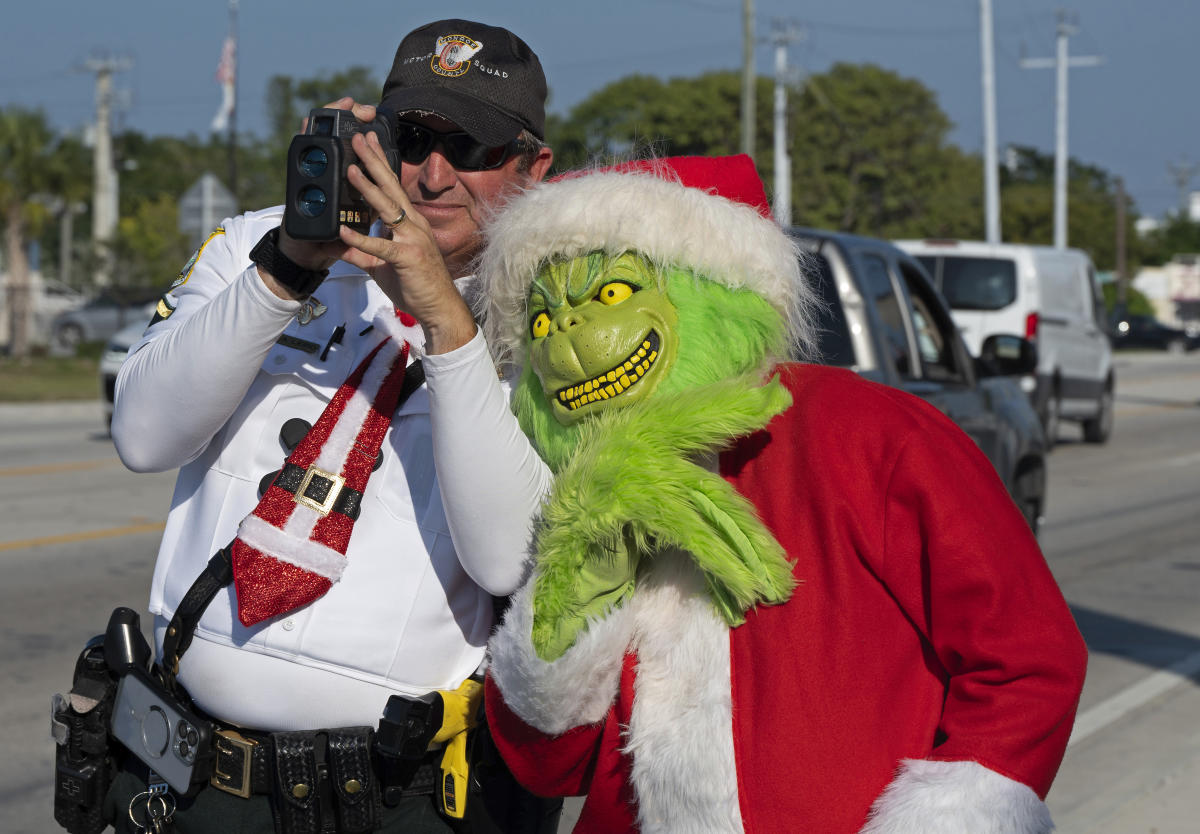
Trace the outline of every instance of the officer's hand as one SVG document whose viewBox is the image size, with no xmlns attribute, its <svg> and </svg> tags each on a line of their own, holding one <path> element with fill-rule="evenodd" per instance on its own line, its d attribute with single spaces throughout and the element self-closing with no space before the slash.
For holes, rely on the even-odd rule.
<svg viewBox="0 0 1200 834">
<path fill-rule="evenodd" d="M 351 144 L 361 164 L 349 167 L 348 179 L 384 221 L 384 237 L 370 237 L 341 226 L 341 241 L 348 246 L 344 259 L 368 271 L 397 308 L 412 314 L 424 327 L 426 334 L 426 352 L 433 354 L 448 352 L 468 342 L 475 335 L 475 325 L 469 309 L 454 284 L 426 219 L 414 209 L 386 158 L 377 135 L 355 134 Z"/>
<path fill-rule="evenodd" d="M 322 106 L 326 109 L 350 110 L 358 120 L 365 123 L 374 120 L 376 113 L 376 106 L 358 103 L 351 97 L 347 96 Z M 307 130 L 307 115 L 302 124 L 302 132 Z"/>
</svg>

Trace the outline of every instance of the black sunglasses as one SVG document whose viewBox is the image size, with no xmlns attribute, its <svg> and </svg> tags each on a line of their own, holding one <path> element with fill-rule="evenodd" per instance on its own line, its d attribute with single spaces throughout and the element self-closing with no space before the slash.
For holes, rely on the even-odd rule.
<svg viewBox="0 0 1200 834">
<path fill-rule="evenodd" d="M 401 161 L 415 165 L 424 162 L 439 143 L 443 154 L 454 168 L 465 171 L 479 171 L 490 170 L 500 167 L 515 153 L 523 149 L 526 143 L 519 138 L 498 146 L 489 146 L 479 142 L 464 131 L 440 133 L 431 130 L 425 126 L 400 120 L 398 124 L 398 130 L 396 143 Z"/>
</svg>

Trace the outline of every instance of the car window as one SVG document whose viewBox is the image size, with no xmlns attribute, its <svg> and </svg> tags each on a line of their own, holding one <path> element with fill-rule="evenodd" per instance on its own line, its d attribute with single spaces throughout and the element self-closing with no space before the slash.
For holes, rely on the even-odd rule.
<svg viewBox="0 0 1200 834">
<path fill-rule="evenodd" d="M 911 316 L 921 363 L 921 375 L 925 378 L 942 382 L 965 382 L 965 377 L 952 346 L 956 335 L 954 323 L 945 315 L 934 294 L 932 287 L 910 265 L 900 262 L 899 271 L 907 292 Z"/>
<path fill-rule="evenodd" d="M 998 310 L 1010 305 L 1016 298 L 1017 285 L 1015 263 L 1010 259 L 975 257 L 948 256 L 941 258 L 940 289 L 950 307 L 959 310 Z M 931 275 L 936 273 L 930 269 Z"/>
<path fill-rule="evenodd" d="M 824 364 L 848 367 L 855 365 L 855 355 L 845 315 L 828 260 L 822 254 L 809 254 L 804 265 L 809 279 L 813 284 L 820 303 L 815 314 L 818 352 L 817 360 Z"/>
<path fill-rule="evenodd" d="M 865 254 L 860 257 L 863 268 L 864 291 L 877 310 L 883 329 L 883 343 L 893 364 L 901 375 L 910 376 L 914 371 L 900 303 L 889 275 L 886 261 L 877 255 Z"/>
<path fill-rule="evenodd" d="M 935 286 L 940 284 L 939 268 L 940 264 L 940 259 L 932 256 L 915 256 L 925 269 L 929 275 L 934 280 Z"/>
</svg>

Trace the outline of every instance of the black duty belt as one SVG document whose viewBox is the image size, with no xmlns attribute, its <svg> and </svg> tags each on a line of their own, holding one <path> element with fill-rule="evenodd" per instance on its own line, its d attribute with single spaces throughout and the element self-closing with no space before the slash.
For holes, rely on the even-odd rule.
<svg viewBox="0 0 1200 834">
<path fill-rule="evenodd" d="M 300 811 L 309 799 L 321 791 L 325 780 L 337 795 L 338 805 L 354 805 L 356 799 L 369 802 L 371 795 L 390 804 L 405 796 L 433 793 L 437 785 L 441 749 L 431 751 L 412 767 L 405 769 L 379 755 L 374 746 L 374 729 L 366 726 L 310 731 L 291 731 L 266 733 L 218 724 L 214 734 L 215 764 L 211 785 L 227 793 L 242 797 L 275 793 Z"/>
</svg>

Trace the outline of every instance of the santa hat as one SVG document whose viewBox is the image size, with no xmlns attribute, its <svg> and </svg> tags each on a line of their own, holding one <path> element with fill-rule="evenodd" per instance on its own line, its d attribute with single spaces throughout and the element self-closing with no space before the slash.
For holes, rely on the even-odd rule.
<svg viewBox="0 0 1200 834">
<path fill-rule="evenodd" d="M 748 155 L 722 157 L 677 157 L 637 161 L 594 171 L 573 172 L 531 188 L 511 199 L 487 228 L 487 244 L 479 262 L 480 305 L 490 346 L 503 358 L 519 356 L 527 328 L 526 293 L 537 270 L 550 258 L 571 258 L 596 251 L 612 254 L 634 251 L 658 265 L 690 268 L 694 273 L 734 289 L 746 288 L 768 300 L 786 320 L 792 342 L 802 356 L 814 344 L 806 313 L 812 303 L 812 292 L 803 278 L 801 251 L 771 218 L 763 185 Z"/>
</svg>

